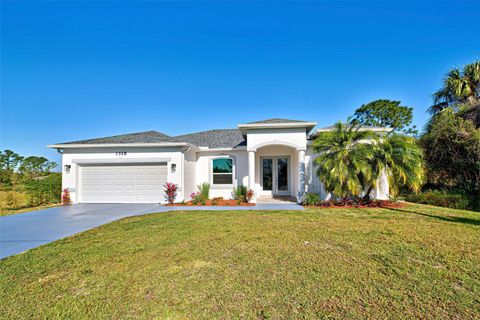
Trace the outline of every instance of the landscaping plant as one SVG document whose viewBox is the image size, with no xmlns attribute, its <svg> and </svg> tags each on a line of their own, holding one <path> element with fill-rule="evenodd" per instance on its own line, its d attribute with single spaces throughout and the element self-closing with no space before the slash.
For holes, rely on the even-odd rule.
<svg viewBox="0 0 480 320">
<path fill-rule="evenodd" d="M 178 186 L 177 184 L 167 182 L 164 186 L 165 196 L 165 198 L 169 204 L 173 204 L 177 196 Z"/>
<path fill-rule="evenodd" d="M 304 198 L 303 203 L 304 204 L 308 206 L 312 206 L 319 205 L 321 201 L 319 193 L 309 192 L 307 193 L 306 193 Z"/>
<path fill-rule="evenodd" d="M 72 203 L 70 195 L 70 192 L 68 188 L 64 188 L 63 190 L 62 197 L 62 205 L 71 205 Z"/>
<path fill-rule="evenodd" d="M 205 182 L 201 184 L 197 186 L 197 187 L 202 198 L 202 200 L 206 201 L 207 200 L 209 199 L 210 188 L 210 184 L 206 182 Z"/>
<path fill-rule="evenodd" d="M 246 186 L 242 185 L 241 186 L 235 187 L 234 186 L 232 194 L 234 199 L 239 203 L 238 201 L 242 202 L 247 202 L 247 195 L 248 189 Z"/>
</svg>

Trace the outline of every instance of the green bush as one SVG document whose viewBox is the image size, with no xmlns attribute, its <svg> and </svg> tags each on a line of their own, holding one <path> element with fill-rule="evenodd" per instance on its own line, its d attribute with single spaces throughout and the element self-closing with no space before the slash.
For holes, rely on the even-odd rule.
<svg viewBox="0 0 480 320">
<path fill-rule="evenodd" d="M 46 204 L 58 203 L 61 201 L 62 187 L 62 178 L 60 173 L 54 173 L 40 179 L 33 179 L 26 182 L 25 185 L 27 192 L 29 195 L 31 200 L 31 204 L 35 206 Z"/>
<path fill-rule="evenodd" d="M 28 206 L 28 198 L 25 193 L 13 191 L 8 191 L 4 192 L 0 192 L 0 209 L 9 209 L 14 210 L 23 208 Z"/>
<path fill-rule="evenodd" d="M 202 200 L 207 200 L 209 199 L 210 185 L 209 183 L 205 182 L 197 186 L 199 192 L 201 196 Z"/>
<path fill-rule="evenodd" d="M 456 191 L 440 190 L 430 190 L 417 194 L 410 194 L 405 196 L 404 198 L 406 201 L 437 206 L 446 207 L 457 209 L 471 210 L 480 211 L 479 202 L 479 198 L 465 193 Z"/>
<path fill-rule="evenodd" d="M 234 186 L 232 194 L 234 199 L 238 201 L 236 202 L 246 202 L 247 198 L 247 194 L 248 190 L 247 186 L 242 185 L 235 188 Z"/>
<path fill-rule="evenodd" d="M 310 192 L 306 194 L 304 199 L 303 202 L 306 205 L 310 206 L 319 205 L 321 202 L 320 195 L 317 193 Z"/>
</svg>

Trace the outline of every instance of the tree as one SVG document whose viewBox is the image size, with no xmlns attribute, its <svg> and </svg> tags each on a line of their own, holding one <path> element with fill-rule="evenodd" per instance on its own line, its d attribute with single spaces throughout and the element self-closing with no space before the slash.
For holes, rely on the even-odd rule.
<svg viewBox="0 0 480 320">
<path fill-rule="evenodd" d="M 448 107 L 455 108 L 459 105 L 463 104 L 474 105 L 479 105 L 480 99 L 480 61 L 475 61 L 475 62 L 465 65 L 461 71 L 459 68 L 452 68 L 445 77 L 443 81 L 443 87 L 433 94 L 434 104 L 429 108 L 429 112 L 433 115 Z"/>
<path fill-rule="evenodd" d="M 54 162 L 49 161 L 46 157 L 28 156 L 30 157 L 25 158 L 19 168 L 20 173 L 28 178 L 35 178 L 44 175 L 50 171 L 58 165 Z"/>
<path fill-rule="evenodd" d="M 363 105 L 355 111 L 352 121 L 359 124 L 369 126 L 375 126 L 392 128 L 394 132 L 402 132 L 406 134 L 417 134 L 415 127 L 411 125 L 412 121 L 413 113 L 412 114 L 413 109 L 405 106 L 401 106 L 401 102 L 383 99 L 379 99 Z"/>
<path fill-rule="evenodd" d="M 319 154 L 315 161 L 317 168 L 317 175 L 324 184 L 325 189 L 340 197 L 346 197 L 350 195 L 359 195 L 363 192 L 365 183 L 371 180 L 371 168 L 368 161 L 372 158 L 371 147 L 363 142 L 373 137 L 370 131 L 360 131 L 360 126 L 352 124 L 344 124 L 340 122 L 335 124 L 333 131 L 323 133 L 316 138 L 313 145 L 314 150 Z"/>
<path fill-rule="evenodd" d="M 390 194 L 397 194 L 401 187 L 405 187 L 416 193 L 419 192 L 425 181 L 425 173 L 423 155 L 422 149 L 415 138 L 398 134 L 394 134 L 386 137 L 378 137 L 374 140 L 372 150 L 373 155 L 371 163 L 373 173 L 371 181 L 368 182 L 370 186 L 365 195 L 368 198 L 372 189 L 376 184 L 383 171 L 385 173 L 389 182 L 390 190 Z"/>
<path fill-rule="evenodd" d="M 320 180 L 324 182 L 326 190 L 333 192 L 336 196 L 345 197 L 350 195 L 357 196 L 364 194 L 364 200 L 370 200 L 370 194 L 382 174 L 386 175 L 390 183 L 391 193 L 395 193 L 400 187 L 405 186 L 416 192 L 420 190 L 424 180 L 424 171 L 422 151 L 414 138 L 398 134 L 394 134 L 386 136 L 379 136 L 367 130 L 361 130 L 361 126 L 354 124 L 347 124 L 337 123 L 333 131 L 322 134 L 314 141 L 313 148 L 320 155 L 315 159 L 315 163 L 318 167 L 317 174 Z"/>
<path fill-rule="evenodd" d="M 421 138 L 421 143 L 426 151 L 426 156 L 429 172 L 429 179 L 431 183 L 447 186 L 456 186 L 473 193 L 478 193 L 480 189 L 480 128 L 476 128 L 474 124 L 471 120 L 464 119 L 457 114 L 452 108 L 446 108 L 436 114 L 432 119 L 427 131 Z"/>
<path fill-rule="evenodd" d="M 12 171 L 16 169 L 18 165 L 22 162 L 23 158 L 23 157 L 16 153 L 10 150 L 5 150 L 2 152 L 0 152 L 0 169 L 3 169 L 8 171 Z"/>
</svg>

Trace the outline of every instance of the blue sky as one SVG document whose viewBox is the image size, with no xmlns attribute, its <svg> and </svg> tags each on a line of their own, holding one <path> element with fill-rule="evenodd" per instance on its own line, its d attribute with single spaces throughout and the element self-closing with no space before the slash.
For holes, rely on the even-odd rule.
<svg viewBox="0 0 480 320">
<path fill-rule="evenodd" d="M 61 160 L 54 150 L 46 149 L 45 144 L 148 130 L 157 130 L 173 135 L 216 128 L 233 128 L 239 123 L 274 117 L 313 120 L 323 127 L 344 119 L 362 104 L 378 98 L 395 99 L 414 108 L 414 123 L 421 127 L 427 118 L 426 109 L 431 104 L 431 95 L 441 84 L 441 79 L 450 67 L 468 63 L 480 58 L 480 2 L 216 2 L 46 2 L 2 1 L 1 32 L 1 148 L 12 149 L 24 155 L 43 155 L 55 161 Z"/>
</svg>

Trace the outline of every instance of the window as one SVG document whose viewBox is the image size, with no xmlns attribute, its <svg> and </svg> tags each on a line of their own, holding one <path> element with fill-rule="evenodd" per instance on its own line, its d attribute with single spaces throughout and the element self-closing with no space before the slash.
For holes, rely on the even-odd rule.
<svg viewBox="0 0 480 320">
<path fill-rule="evenodd" d="M 213 185 L 228 185 L 233 184 L 233 160 L 228 158 L 219 158 L 217 159 L 213 159 L 212 164 L 212 171 L 213 175 L 212 180 Z"/>
</svg>

